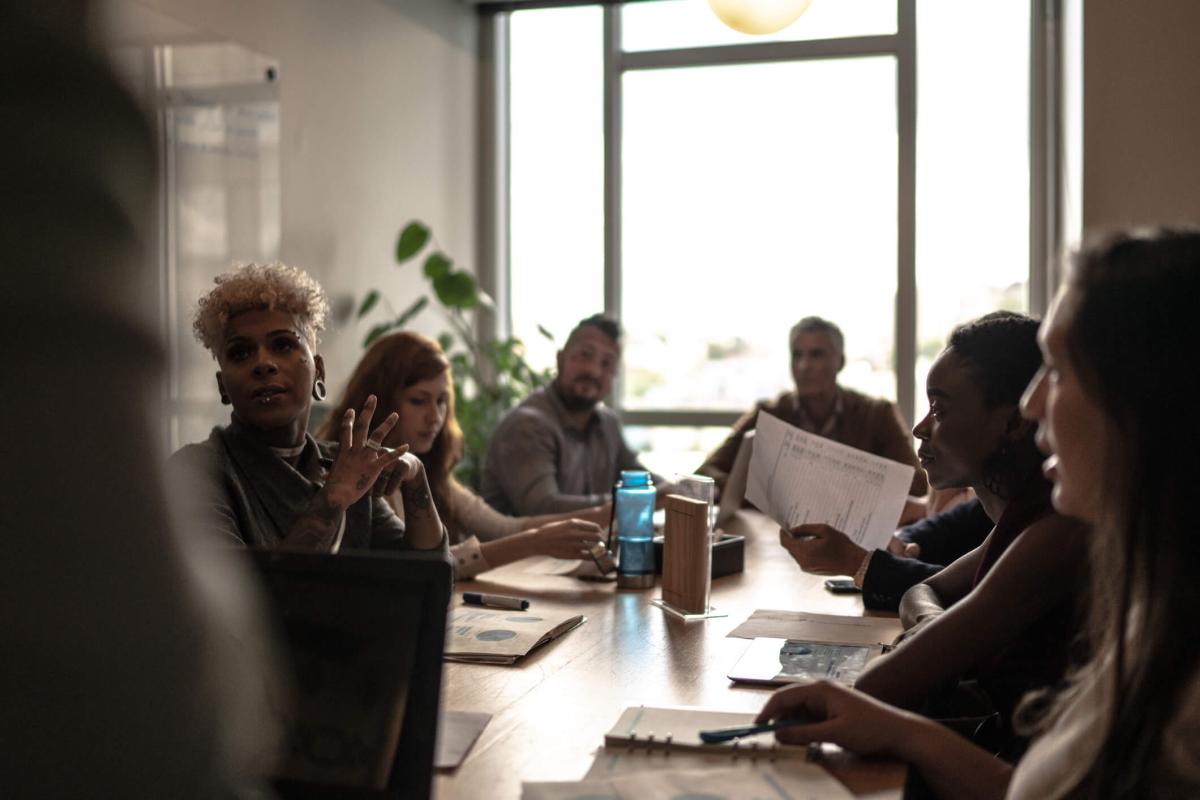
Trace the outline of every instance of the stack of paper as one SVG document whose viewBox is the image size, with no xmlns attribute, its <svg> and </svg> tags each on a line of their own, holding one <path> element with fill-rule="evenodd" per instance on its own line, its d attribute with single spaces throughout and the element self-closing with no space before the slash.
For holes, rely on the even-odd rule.
<svg viewBox="0 0 1200 800">
<path fill-rule="evenodd" d="M 459 662 L 510 665 L 536 648 L 549 642 L 585 621 L 584 615 L 564 613 L 537 613 L 525 611 L 484 609 L 474 606 L 462 606 L 452 610 L 448 623 L 444 656 L 446 660 Z"/>
<path fill-rule="evenodd" d="M 819 767 L 807 764 L 778 767 L 771 765 L 752 765 L 748 763 L 734 767 L 700 770 L 674 770 L 667 768 L 610 778 L 560 783 L 524 783 L 522 800 L 575 800 L 585 797 L 589 800 L 676 800 L 680 798 L 712 798 L 722 800 L 847 800 L 853 796 L 840 784 Z"/>
<path fill-rule="evenodd" d="M 758 610 L 728 636 L 752 638 L 752 643 L 727 675 L 733 681 L 772 684 L 812 682 L 818 680 L 832 680 L 852 687 L 869 663 L 888 651 L 891 643 L 902 631 L 900 620 L 892 618 L 839 616 L 775 610 Z"/>
</svg>

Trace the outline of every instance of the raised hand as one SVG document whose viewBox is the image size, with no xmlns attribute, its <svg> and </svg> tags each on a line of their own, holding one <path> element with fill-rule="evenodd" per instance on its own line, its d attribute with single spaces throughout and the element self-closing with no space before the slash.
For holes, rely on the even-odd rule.
<svg viewBox="0 0 1200 800">
<path fill-rule="evenodd" d="M 391 451 L 380 444 L 398 421 L 398 414 L 392 413 L 371 432 L 370 427 L 377 404 L 376 396 L 369 395 L 360 414 L 356 415 L 353 409 L 346 409 L 339 432 L 340 448 L 328 476 L 324 491 L 328 499 L 335 506 L 344 510 L 365 495 L 375 484 L 381 473 L 393 467 L 407 453 L 406 445 Z"/>
</svg>

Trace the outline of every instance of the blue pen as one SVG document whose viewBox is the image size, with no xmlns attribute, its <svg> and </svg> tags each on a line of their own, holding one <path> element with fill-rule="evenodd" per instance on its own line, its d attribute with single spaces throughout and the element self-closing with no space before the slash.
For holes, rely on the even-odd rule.
<svg viewBox="0 0 1200 800">
<path fill-rule="evenodd" d="M 700 739 L 707 744 L 714 744 L 726 742 L 730 740 L 772 731 L 782 728 L 806 724 L 810 724 L 816 720 L 801 718 L 796 718 L 746 726 L 734 726 L 703 731 L 699 732 Z"/>
<path fill-rule="evenodd" d="M 463 603 L 515 610 L 525 610 L 529 608 L 530 600 L 520 598 L 498 595 L 468 592 L 463 592 Z"/>
</svg>

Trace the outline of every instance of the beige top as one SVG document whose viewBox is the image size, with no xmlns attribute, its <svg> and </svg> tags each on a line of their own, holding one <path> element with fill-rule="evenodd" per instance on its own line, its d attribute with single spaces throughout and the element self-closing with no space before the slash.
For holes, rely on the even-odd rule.
<svg viewBox="0 0 1200 800">
<path fill-rule="evenodd" d="M 492 541 L 522 531 L 522 518 L 509 516 L 494 510 L 480 497 L 456 481 L 451 481 L 450 488 L 453 515 L 442 519 L 449 531 L 450 553 L 457 580 L 465 580 L 491 568 L 485 559 L 480 548 L 480 541 Z M 404 520 L 404 510 L 400 490 L 387 497 L 389 503 L 400 518 Z"/>
<path fill-rule="evenodd" d="M 1098 757 L 1109 725 L 1107 717 L 1111 706 L 1113 657 L 1110 651 L 1092 670 L 1052 727 L 1034 741 L 1014 771 L 1006 797 L 1010 800 L 1051 800 L 1065 796 L 1076 786 Z M 1178 788 L 1189 787 L 1194 791 L 1200 791 L 1200 676 L 1194 676 L 1191 684 L 1182 696 L 1179 712 L 1164 732 L 1161 764 L 1165 784 Z"/>
<path fill-rule="evenodd" d="M 437 509 L 449 532 L 449 540 L 452 545 L 461 543 L 473 537 L 481 541 L 490 541 L 514 534 L 522 529 L 523 518 L 510 516 L 494 510 L 480 496 L 453 480 L 450 484 L 451 503 L 453 510 L 452 516 L 446 516 L 444 509 Z M 400 490 L 388 497 L 388 501 L 400 519 L 404 520 L 404 511 Z"/>
</svg>

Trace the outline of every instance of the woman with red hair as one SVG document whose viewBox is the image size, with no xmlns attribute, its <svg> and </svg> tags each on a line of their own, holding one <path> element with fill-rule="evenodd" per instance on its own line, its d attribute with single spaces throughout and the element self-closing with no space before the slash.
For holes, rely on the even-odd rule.
<svg viewBox="0 0 1200 800">
<path fill-rule="evenodd" d="M 358 363 L 338 404 L 334 406 L 315 438 L 322 439 L 336 435 L 336 423 L 349 408 L 360 408 L 370 394 L 378 397 L 380 415 L 396 412 L 400 419 L 383 443 L 390 448 L 405 445 L 423 462 L 436 508 L 450 531 L 451 550 L 458 578 L 466 578 L 497 566 L 534 555 L 546 555 L 567 559 L 585 559 L 593 546 L 603 540 L 599 523 L 608 521 L 608 505 L 561 514 L 514 518 L 497 512 L 454 478 L 452 471 L 463 455 L 463 435 L 454 412 L 454 392 L 448 359 L 437 341 L 413 332 L 395 332 L 377 340 Z M 387 497 L 400 516 L 404 509 L 398 496 Z"/>
</svg>

